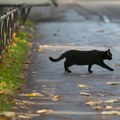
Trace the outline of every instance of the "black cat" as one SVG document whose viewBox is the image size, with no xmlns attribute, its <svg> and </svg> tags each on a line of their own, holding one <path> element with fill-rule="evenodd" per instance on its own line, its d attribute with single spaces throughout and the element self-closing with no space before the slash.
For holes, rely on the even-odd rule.
<svg viewBox="0 0 120 120">
<path fill-rule="evenodd" d="M 59 57 L 55 59 L 56 58 L 49 57 L 49 59 L 53 62 L 57 62 L 63 59 L 64 58 L 66 58 L 66 62 L 65 60 L 64 65 L 65 71 L 66 71 L 70 73 L 71 71 L 67 68 L 73 65 L 88 65 L 88 69 L 89 73 L 90 73 L 94 72 L 91 69 L 92 65 L 96 64 L 111 71 L 113 71 L 115 70 L 111 68 L 105 64 L 103 60 L 107 59 L 110 60 L 112 59 L 112 52 L 111 54 L 110 49 L 106 50 L 108 51 L 101 51 L 95 50 L 87 51 L 71 50 L 65 52 Z"/>
</svg>

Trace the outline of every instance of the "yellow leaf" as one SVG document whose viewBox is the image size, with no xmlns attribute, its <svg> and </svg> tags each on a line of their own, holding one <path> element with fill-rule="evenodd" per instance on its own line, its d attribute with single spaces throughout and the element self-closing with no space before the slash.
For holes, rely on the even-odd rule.
<svg viewBox="0 0 120 120">
<path fill-rule="evenodd" d="M 97 96 L 105 97 L 104 96 L 106 95 L 102 94 L 97 94 Z"/>
<path fill-rule="evenodd" d="M 106 85 L 119 85 L 119 83 L 117 82 L 106 82 Z"/>
<path fill-rule="evenodd" d="M 97 110 L 99 110 L 103 108 L 102 106 L 94 106 L 96 107 L 92 107 L 92 109 Z"/>
<path fill-rule="evenodd" d="M 92 94 L 85 92 L 81 92 L 80 95 L 86 96 L 90 96 Z"/>
<path fill-rule="evenodd" d="M 120 66 L 120 64 L 115 64 L 115 66 Z"/>
<path fill-rule="evenodd" d="M 0 94 L 3 94 L 5 92 L 1 91 L 0 90 Z"/>
<path fill-rule="evenodd" d="M 53 96 L 52 100 L 55 101 L 57 101 L 61 99 L 62 97 L 58 95 L 54 96 Z"/>
<path fill-rule="evenodd" d="M 89 101 L 84 104 L 91 106 L 96 106 L 100 104 L 102 102 L 100 101 Z"/>
<path fill-rule="evenodd" d="M 4 115 L 0 115 L 0 120 L 7 120 L 8 118 Z"/>
<path fill-rule="evenodd" d="M 39 48 L 41 49 L 37 50 L 40 52 L 44 52 L 44 49 Z"/>
<path fill-rule="evenodd" d="M 24 96 L 31 97 L 44 96 L 43 94 L 39 93 L 26 93 L 28 94 L 24 94 Z"/>
<path fill-rule="evenodd" d="M 120 115 L 120 112 L 118 111 L 104 111 L 100 113 L 103 115 Z"/>
<path fill-rule="evenodd" d="M 111 100 L 107 100 L 103 102 L 105 103 L 112 103 L 119 102 L 119 100 L 113 99 Z"/>
<path fill-rule="evenodd" d="M 16 34 L 15 31 L 12 36 L 12 38 L 15 38 Z"/>
<path fill-rule="evenodd" d="M 88 86 L 81 84 L 79 85 L 78 86 L 78 87 L 83 88 L 88 88 Z"/>
<path fill-rule="evenodd" d="M 30 116 L 26 115 L 18 115 L 19 118 L 24 119 L 30 119 Z"/>
<path fill-rule="evenodd" d="M 12 45 L 12 46 L 17 47 L 17 44 L 14 42 Z"/>
<path fill-rule="evenodd" d="M 2 112 L 0 115 L 3 115 L 7 117 L 15 117 L 16 116 L 15 112 Z"/>
<path fill-rule="evenodd" d="M 37 113 L 42 114 L 47 114 L 55 111 L 51 110 L 52 109 L 40 109 L 42 110 L 38 110 Z"/>
<path fill-rule="evenodd" d="M 112 109 L 112 106 L 104 106 L 105 109 Z"/>
</svg>

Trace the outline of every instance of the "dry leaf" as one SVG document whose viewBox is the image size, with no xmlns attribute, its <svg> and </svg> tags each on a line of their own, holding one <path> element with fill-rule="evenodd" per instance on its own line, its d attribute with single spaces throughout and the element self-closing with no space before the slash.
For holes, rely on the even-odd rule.
<svg viewBox="0 0 120 120">
<path fill-rule="evenodd" d="M 116 82 L 107 82 L 106 85 L 118 85 L 120 83 Z"/>
<path fill-rule="evenodd" d="M 30 116 L 26 115 L 18 115 L 19 118 L 26 119 L 30 119 Z"/>
<path fill-rule="evenodd" d="M 90 96 L 92 94 L 85 92 L 81 92 L 80 95 L 86 96 Z"/>
<path fill-rule="evenodd" d="M 112 109 L 112 106 L 104 106 L 105 109 Z"/>
<path fill-rule="evenodd" d="M 102 106 L 94 106 L 96 107 L 92 107 L 92 109 L 97 110 L 99 110 L 103 108 Z"/>
<path fill-rule="evenodd" d="M 24 96 L 31 97 L 44 96 L 42 93 L 26 93 L 28 94 L 23 94 Z"/>
<path fill-rule="evenodd" d="M 115 66 L 120 66 L 120 64 L 115 64 Z"/>
<path fill-rule="evenodd" d="M 4 115 L 0 115 L 0 120 L 8 120 L 9 118 Z"/>
<path fill-rule="evenodd" d="M 27 61 L 26 59 L 25 64 L 30 64 L 32 62 L 28 60 Z"/>
<path fill-rule="evenodd" d="M 39 72 L 34 72 L 36 71 L 32 72 L 33 74 L 37 74 Z"/>
<path fill-rule="evenodd" d="M 112 103 L 119 102 L 119 100 L 115 99 L 111 99 L 113 100 L 107 100 L 103 102 L 105 103 Z"/>
<path fill-rule="evenodd" d="M 5 92 L 1 91 L 0 90 L 0 94 L 3 94 Z"/>
<path fill-rule="evenodd" d="M 86 85 L 81 84 L 79 85 L 78 86 L 78 87 L 83 88 L 88 88 L 88 86 Z"/>
<path fill-rule="evenodd" d="M 0 113 L 0 115 L 3 115 L 7 117 L 15 117 L 16 116 L 15 112 L 4 112 Z"/>
<path fill-rule="evenodd" d="M 106 95 L 102 94 L 97 94 L 97 96 L 104 97 Z"/>
<path fill-rule="evenodd" d="M 58 95 L 54 96 L 53 96 L 52 100 L 55 101 L 57 101 L 61 99 L 62 97 Z"/>
<path fill-rule="evenodd" d="M 120 115 L 120 112 L 118 111 L 104 111 L 100 113 L 103 115 Z"/>
<path fill-rule="evenodd" d="M 47 114 L 55 111 L 52 110 L 50 109 L 41 109 L 43 110 L 38 110 L 37 113 L 42 114 Z"/>
<path fill-rule="evenodd" d="M 44 52 L 44 49 L 41 48 L 37 51 L 41 52 Z"/>
<path fill-rule="evenodd" d="M 96 106 L 100 104 L 102 102 L 100 101 L 89 101 L 84 104 L 91 106 Z"/>
</svg>

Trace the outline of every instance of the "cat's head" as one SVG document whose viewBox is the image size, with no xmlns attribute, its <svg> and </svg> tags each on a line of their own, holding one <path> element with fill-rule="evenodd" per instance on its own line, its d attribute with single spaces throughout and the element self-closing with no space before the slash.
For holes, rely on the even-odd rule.
<svg viewBox="0 0 120 120">
<path fill-rule="evenodd" d="M 105 51 L 105 56 L 104 57 L 105 59 L 112 60 L 112 52 L 111 54 L 110 49 L 107 49 L 109 50 Z"/>
</svg>

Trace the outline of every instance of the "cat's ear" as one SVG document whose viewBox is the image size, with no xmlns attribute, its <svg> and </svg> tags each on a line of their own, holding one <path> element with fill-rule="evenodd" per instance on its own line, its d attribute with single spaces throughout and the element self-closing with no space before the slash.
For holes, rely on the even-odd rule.
<svg viewBox="0 0 120 120">
<path fill-rule="evenodd" d="M 107 52 L 110 52 L 110 49 L 108 49 Z"/>
</svg>

